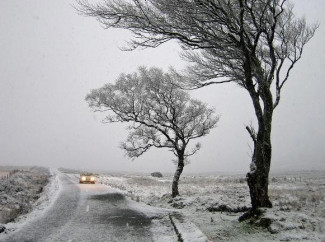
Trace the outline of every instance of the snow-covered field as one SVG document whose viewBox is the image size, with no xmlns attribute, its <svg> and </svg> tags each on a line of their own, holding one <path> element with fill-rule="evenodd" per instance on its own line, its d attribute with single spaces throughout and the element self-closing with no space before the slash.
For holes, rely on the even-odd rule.
<svg viewBox="0 0 325 242">
<path fill-rule="evenodd" d="M 273 208 L 263 210 L 264 214 L 258 220 L 242 222 L 238 222 L 238 217 L 250 207 L 249 191 L 243 175 L 233 176 L 229 175 L 207 176 L 182 176 L 179 187 L 181 196 L 171 200 L 170 194 L 172 177 L 168 176 L 157 178 L 149 176 L 123 175 L 103 175 L 99 176 L 99 182 L 107 185 L 125 194 L 134 200 L 144 202 L 153 206 L 179 209 L 186 217 L 203 231 L 211 241 L 325 241 L 325 171 L 314 171 L 312 172 L 301 172 L 272 175 L 270 181 L 270 196 L 273 203 Z"/>
</svg>

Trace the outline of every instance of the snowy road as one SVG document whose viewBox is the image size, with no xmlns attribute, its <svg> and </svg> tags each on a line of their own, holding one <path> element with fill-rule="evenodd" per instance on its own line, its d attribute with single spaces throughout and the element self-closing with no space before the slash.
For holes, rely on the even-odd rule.
<svg viewBox="0 0 325 242">
<path fill-rule="evenodd" d="M 161 211 L 156 211 L 158 219 L 152 219 L 153 215 L 155 211 L 149 209 L 147 214 L 141 206 L 134 202 L 127 199 L 122 195 L 109 190 L 107 186 L 97 184 L 93 185 L 89 184 L 78 184 L 78 177 L 60 173 L 59 178 L 62 187 L 55 203 L 38 218 L 25 225 L 7 237 L 5 241 L 62 241 L 68 242 L 79 241 L 155 241 L 163 239 L 162 241 L 175 241 L 175 236 L 172 227 L 164 217 Z"/>
</svg>

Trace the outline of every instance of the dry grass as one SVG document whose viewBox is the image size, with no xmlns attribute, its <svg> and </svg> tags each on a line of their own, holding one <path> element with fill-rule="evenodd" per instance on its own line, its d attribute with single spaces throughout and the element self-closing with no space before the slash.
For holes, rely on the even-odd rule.
<svg viewBox="0 0 325 242">
<path fill-rule="evenodd" d="M 323 211 L 322 207 L 324 207 L 325 199 L 325 179 L 324 172 L 316 172 L 310 172 L 302 173 L 298 175 L 282 175 L 271 179 L 271 183 L 269 188 L 269 192 L 270 198 L 273 202 L 274 206 L 278 208 L 283 211 L 309 211 L 310 214 L 315 213 L 315 211 Z"/>
<path fill-rule="evenodd" d="M 284 211 L 299 211 L 307 209 L 312 212 L 319 206 L 324 203 L 325 193 L 325 188 L 317 188 L 317 190 L 311 190 L 306 187 L 302 187 L 294 189 L 283 188 L 279 187 L 274 187 L 269 190 L 270 199 L 273 201 L 274 206 L 278 207 Z"/>
</svg>

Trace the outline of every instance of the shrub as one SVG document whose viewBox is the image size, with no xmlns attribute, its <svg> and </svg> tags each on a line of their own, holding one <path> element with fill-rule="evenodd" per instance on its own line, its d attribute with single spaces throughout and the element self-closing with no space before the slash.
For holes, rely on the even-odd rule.
<svg viewBox="0 0 325 242">
<path fill-rule="evenodd" d="M 157 177 L 159 178 L 163 177 L 162 173 L 158 172 L 155 172 L 151 173 L 152 178 L 153 177 Z"/>
</svg>

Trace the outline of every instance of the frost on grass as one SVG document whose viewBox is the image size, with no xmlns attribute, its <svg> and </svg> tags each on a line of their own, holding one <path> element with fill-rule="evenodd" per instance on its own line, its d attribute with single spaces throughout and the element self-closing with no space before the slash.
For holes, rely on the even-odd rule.
<svg viewBox="0 0 325 242">
<path fill-rule="evenodd" d="M 245 179 L 245 175 L 232 176 L 228 175 L 220 176 L 183 176 L 180 181 L 179 190 L 182 195 L 173 199 L 170 195 L 172 176 L 166 176 L 159 178 L 149 176 L 135 176 L 129 175 L 112 176 L 106 175 L 100 177 L 99 181 L 123 193 L 137 201 L 141 201 L 153 206 L 160 207 L 178 209 L 190 220 L 195 224 L 213 241 L 325 241 L 325 226 L 325 172 L 308 172 L 271 175 L 269 190 L 271 200 L 274 208 L 262 210 L 260 216 L 252 220 L 240 223 L 237 218 L 250 207 L 249 191 Z"/>
<path fill-rule="evenodd" d="M 32 210 L 34 204 L 40 197 L 43 191 L 43 189 L 47 184 L 49 180 L 50 175 L 47 169 L 41 168 L 29 168 L 31 169 L 17 170 L 13 170 L 8 172 L 8 176 L 4 177 L 0 180 L 0 224 L 5 224 L 13 221 L 21 215 L 26 214 Z"/>
</svg>

